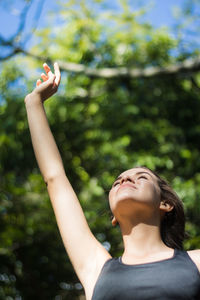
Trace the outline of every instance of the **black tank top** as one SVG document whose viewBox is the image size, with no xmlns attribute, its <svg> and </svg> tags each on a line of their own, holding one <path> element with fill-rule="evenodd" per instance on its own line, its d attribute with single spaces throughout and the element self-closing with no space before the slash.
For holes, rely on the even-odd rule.
<svg viewBox="0 0 200 300">
<path fill-rule="evenodd" d="M 99 276 L 94 289 L 92 300 L 173 300 L 200 300 L 200 274 L 195 264 L 190 257 L 187 252 L 175 249 L 173 257 L 171 258 L 155 262 L 136 265 L 127 265 L 123 263 L 120 258 L 113 258 L 108 260 L 104 265 Z"/>
</svg>

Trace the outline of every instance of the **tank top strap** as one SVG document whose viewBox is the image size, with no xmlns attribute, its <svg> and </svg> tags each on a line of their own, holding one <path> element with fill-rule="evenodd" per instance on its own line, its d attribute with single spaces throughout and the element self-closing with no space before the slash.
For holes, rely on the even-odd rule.
<svg viewBox="0 0 200 300">
<path fill-rule="evenodd" d="M 187 260 L 187 261 L 199 275 L 200 278 L 200 272 L 197 266 L 190 256 L 187 251 L 183 250 L 176 249 L 176 254 L 177 258 L 178 258 L 182 259 L 180 258 Z"/>
</svg>

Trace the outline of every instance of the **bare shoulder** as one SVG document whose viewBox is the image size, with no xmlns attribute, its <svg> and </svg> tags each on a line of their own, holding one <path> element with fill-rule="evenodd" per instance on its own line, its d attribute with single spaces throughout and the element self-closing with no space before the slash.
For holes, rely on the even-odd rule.
<svg viewBox="0 0 200 300">
<path fill-rule="evenodd" d="M 198 250 L 193 250 L 187 251 L 187 252 L 193 261 L 196 265 L 199 271 L 200 271 L 200 249 L 196 249 Z"/>
</svg>

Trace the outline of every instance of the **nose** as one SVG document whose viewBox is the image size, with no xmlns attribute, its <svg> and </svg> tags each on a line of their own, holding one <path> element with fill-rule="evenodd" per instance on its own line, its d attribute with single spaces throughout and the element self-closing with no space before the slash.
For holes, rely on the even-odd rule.
<svg viewBox="0 0 200 300">
<path fill-rule="evenodd" d="M 129 176 L 127 175 L 122 177 L 120 182 L 121 184 L 127 181 L 134 183 L 135 183 L 135 180 Z"/>
</svg>

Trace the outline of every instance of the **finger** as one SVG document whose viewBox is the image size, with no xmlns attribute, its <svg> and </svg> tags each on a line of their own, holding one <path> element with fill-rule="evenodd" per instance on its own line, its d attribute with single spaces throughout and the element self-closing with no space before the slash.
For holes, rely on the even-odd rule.
<svg viewBox="0 0 200 300">
<path fill-rule="evenodd" d="M 42 72 L 41 77 L 43 80 L 43 81 L 47 81 L 48 80 L 48 76 L 43 73 Z"/>
<path fill-rule="evenodd" d="M 36 83 L 36 86 L 39 86 L 42 82 L 39 78 Z"/>
<path fill-rule="evenodd" d="M 52 75 L 49 76 L 48 80 L 44 81 L 43 84 L 44 89 L 48 87 L 54 87 L 55 80 L 55 76 L 52 72 Z"/>
<path fill-rule="evenodd" d="M 61 79 L 60 69 L 59 66 L 57 62 L 55 62 L 54 65 L 54 72 L 56 77 L 55 79 L 55 83 L 58 87 Z"/>
<path fill-rule="evenodd" d="M 45 71 L 47 75 L 48 76 L 53 74 L 49 66 L 45 63 L 43 65 Z"/>
</svg>

